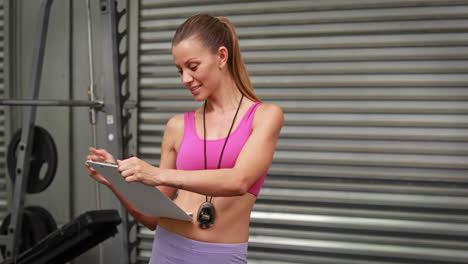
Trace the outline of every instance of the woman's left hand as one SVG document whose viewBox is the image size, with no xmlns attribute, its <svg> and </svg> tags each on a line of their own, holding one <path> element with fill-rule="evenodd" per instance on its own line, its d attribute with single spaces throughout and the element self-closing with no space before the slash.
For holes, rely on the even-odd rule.
<svg viewBox="0 0 468 264">
<path fill-rule="evenodd" d="M 161 184 L 159 177 L 158 178 L 160 169 L 157 167 L 151 165 L 144 161 L 136 157 L 132 157 L 124 160 L 117 160 L 118 169 L 123 177 L 125 178 L 126 182 L 140 182 L 146 185 L 153 186 L 157 186 Z"/>
</svg>

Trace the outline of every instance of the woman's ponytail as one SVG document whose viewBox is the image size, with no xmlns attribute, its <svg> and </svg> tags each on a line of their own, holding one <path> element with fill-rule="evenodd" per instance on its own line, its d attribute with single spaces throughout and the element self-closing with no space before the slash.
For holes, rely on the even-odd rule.
<svg viewBox="0 0 468 264">
<path fill-rule="evenodd" d="M 249 75 L 243 60 L 240 49 L 236 32 L 234 26 L 227 18 L 223 17 L 218 17 L 219 20 L 227 27 L 229 35 L 230 43 L 230 47 L 227 47 L 230 53 L 230 67 L 231 73 L 236 84 L 239 88 L 242 94 L 251 100 L 256 102 L 260 102 L 261 100 L 255 93 L 252 86 Z"/>
</svg>

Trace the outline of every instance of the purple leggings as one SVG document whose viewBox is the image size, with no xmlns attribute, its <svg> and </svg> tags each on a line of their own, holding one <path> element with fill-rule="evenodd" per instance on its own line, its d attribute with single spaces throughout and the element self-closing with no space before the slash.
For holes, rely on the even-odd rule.
<svg viewBox="0 0 468 264">
<path fill-rule="evenodd" d="M 247 251 L 248 243 L 231 244 L 215 243 L 209 243 L 192 240 L 179 235 L 157 226 L 157 230 L 154 239 L 151 258 L 149 264 L 196 264 L 205 263 L 209 264 L 213 263 L 218 264 L 243 264 L 247 263 Z"/>
</svg>

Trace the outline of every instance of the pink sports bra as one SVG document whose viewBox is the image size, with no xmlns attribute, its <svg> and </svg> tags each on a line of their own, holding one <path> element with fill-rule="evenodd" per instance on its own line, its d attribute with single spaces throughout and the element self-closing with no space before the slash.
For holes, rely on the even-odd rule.
<svg viewBox="0 0 468 264">
<path fill-rule="evenodd" d="M 204 154 L 203 139 L 196 134 L 195 124 L 194 111 L 184 113 L 184 135 L 181 143 L 179 149 L 176 162 L 176 168 L 180 170 L 204 170 Z M 231 133 L 225 148 L 221 163 L 221 168 L 233 168 L 236 162 L 237 158 L 250 135 L 252 130 L 252 125 L 255 113 L 261 103 L 254 103 L 248 110 L 236 128 Z M 211 140 L 206 140 L 207 156 L 207 165 L 208 169 L 217 169 L 218 162 L 225 139 L 226 138 Z M 267 173 L 257 180 L 248 192 L 258 197 L 258 195 L 265 179 Z"/>
</svg>

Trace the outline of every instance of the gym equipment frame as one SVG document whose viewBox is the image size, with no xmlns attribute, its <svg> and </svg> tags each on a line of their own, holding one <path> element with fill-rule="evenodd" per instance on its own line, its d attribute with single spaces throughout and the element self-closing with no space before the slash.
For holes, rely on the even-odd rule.
<svg viewBox="0 0 468 264">
<path fill-rule="evenodd" d="M 37 23 L 36 40 L 30 81 L 26 99 L 8 99 L 0 100 L 0 105 L 23 105 L 21 139 L 18 145 L 15 181 L 12 198 L 10 225 L 6 235 L 0 237 L 0 245 L 5 245 L 5 262 L 19 257 L 18 246 L 20 238 L 25 194 L 29 176 L 31 152 L 36 114 L 36 110 L 38 106 L 90 107 L 90 122 L 94 122 L 92 112 L 101 111 L 105 113 L 106 127 L 106 149 L 116 157 L 120 159 L 127 157 L 128 144 L 133 136 L 125 132 L 131 115 L 128 108 L 136 107 L 136 103 L 129 102 L 130 91 L 123 85 L 128 77 L 128 73 L 121 73 L 120 68 L 129 52 L 119 52 L 119 44 L 127 34 L 127 29 L 119 33 L 118 22 L 126 14 L 126 10 L 118 12 L 115 0 L 99 0 L 100 16 L 97 22 L 101 47 L 102 60 L 110 62 L 108 67 L 104 67 L 101 72 L 103 87 L 104 101 L 94 100 L 94 94 L 89 101 L 79 100 L 39 100 L 38 97 L 41 79 L 50 13 L 53 0 L 42 0 L 39 11 L 39 23 Z M 122 255 L 116 254 L 111 262 L 126 264 L 130 262 L 130 251 L 135 247 L 135 243 L 130 243 L 128 234 L 135 222 L 129 223 L 126 210 L 122 206 L 118 209 L 121 220 L 118 234 L 120 242 L 117 249 L 113 247 L 113 251 Z M 96 244 L 113 235 L 111 231 L 108 236 L 103 237 Z"/>
</svg>

